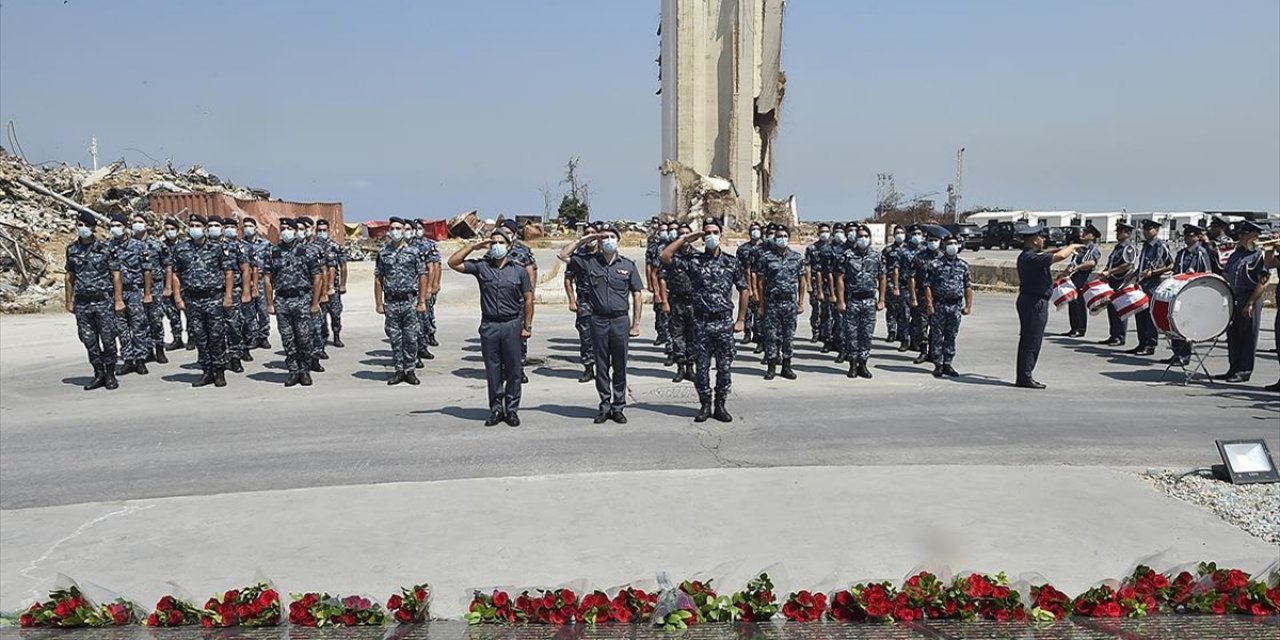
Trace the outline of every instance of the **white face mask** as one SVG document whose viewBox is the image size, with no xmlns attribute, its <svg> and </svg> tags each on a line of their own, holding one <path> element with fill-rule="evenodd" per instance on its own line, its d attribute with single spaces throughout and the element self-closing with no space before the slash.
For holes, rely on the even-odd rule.
<svg viewBox="0 0 1280 640">
<path fill-rule="evenodd" d="M 199 240 L 203 238 L 205 232 L 204 228 L 200 227 L 193 227 L 188 228 L 188 234 L 192 240 Z"/>
<path fill-rule="evenodd" d="M 318 231 L 318 236 L 322 239 L 328 239 L 329 237 L 329 232 L 327 231 L 320 231 L 319 233 Z"/>
<path fill-rule="evenodd" d="M 388 232 L 390 236 L 393 241 L 397 242 L 401 241 L 404 237 L 404 232 L 400 229 L 392 229 Z"/>
<path fill-rule="evenodd" d="M 134 222 L 131 226 L 131 230 L 135 233 L 140 234 L 146 232 L 147 228 L 145 223 L 138 222 Z"/>
<path fill-rule="evenodd" d="M 618 240 L 615 238 L 607 238 L 602 241 L 602 247 L 605 252 L 609 254 L 613 254 L 617 252 L 618 246 Z"/>
<path fill-rule="evenodd" d="M 774 245 L 782 249 L 786 249 L 789 245 L 789 238 L 785 237 L 774 237 L 773 240 Z"/>
<path fill-rule="evenodd" d="M 948 256 L 956 256 L 959 252 L 959 248 L 960 248 L 958 244 L 949 244 L 945 246 L 945 251 Z"/>
<path fill-rule="evenodd" d="M 296 231 L 292 229 L 285 229 L 280 232 L 280 237 L 282 242 L 287 243 L 292 243 L 296 238 Z"/>
<path fill-rule="evenodd" d="M 845 243 L 847 239 L 846 235 L 842 232 L 835 232 L 833 236 L 834 240 L 837 244 L 841 244 Z"/>
<path fill-rule="evenodd" d="M 256 235 L 256 227 L 251 225 L 246 225 L 243 230 L 244 237 L 248 238 L 252 237 Z"/>
<path fill-rule="evenodd" d="M 222 228 L 219 226 L 208 226 L 206 230 L 208 237 L 212 239 L 217 239 L 221 237 L 222 233 Z"/>
<path fill-rule="evenodd" d="M 112 237 L 117 238 L 124 236 L 124 227 L 121 225 L 112 225 L 109 230 Z"/>
<path fill-rule="evenodd" d="M 855 246 L 859 249 L 866 249 L 870 244 L 870 238 L 863 236 L 858 236 L 855 241 Z"/>
<path fill-rule="evenodd" d="M 752 229 L 750 232 L 750 236 L 752 240 L 759 240 L 761 237 L 761 231 L 758 229 Z"/>
<path fill-rule="evenodd" d="M 928 248 L 933 251 L 937 251 L 940 246 L 940 242 L 936 240 L 930 240 L 927 244 Z"/>
<path fill-rule="evenodd" d="M 906 236 L 902 233 L 898 233 L 894 235 L 895 241 L 899 243 L 904 242 Z"/>
<path fill-rule="evenodd" d="M 705 245 L 708 250 L 713 250 L 719 247 L 720 241 L 719 233 L 713 233 L 705 236 L 704 241 Z"/>
<path fill-rule="evenodd" d="M 920 245 L 923 241 L 923 236 L 919 235 L 911 235 L 910 240 L 911 244 L 916 245 Z"/>
<path fill-rule="evenodd" d="M 830 232 L 821 232 L 819 235 L 819 239 L 823 241 L 825 241 L 829 240 L 831 236 Z"/>
<path fill-rule="evenodd" d="M 77 235 L 83 239 L 91 237 L 93 234 L 93 228 L 86 226 L 77 226 Z"/>
<path fill-rule="evenodd" d="M 170 240 L 175 240 L 178 236 L 178 231 L 174 229 L 166 229 L 164 232 L 165 237 Z"/>
</svg>

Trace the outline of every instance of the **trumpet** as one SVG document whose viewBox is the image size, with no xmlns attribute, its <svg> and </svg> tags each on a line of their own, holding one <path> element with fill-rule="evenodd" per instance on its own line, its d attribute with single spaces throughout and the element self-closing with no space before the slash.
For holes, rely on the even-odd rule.
<svg viewBox="0 0 1280 640">
<path fill-rule="evenodd" d="M 1272 238 L 1262 239 L 1256 242 L 1256 248 L 1262 248 L 1272 246 L 1280 245 L 1280 237 L 1276 237 Z"/>
</svg>

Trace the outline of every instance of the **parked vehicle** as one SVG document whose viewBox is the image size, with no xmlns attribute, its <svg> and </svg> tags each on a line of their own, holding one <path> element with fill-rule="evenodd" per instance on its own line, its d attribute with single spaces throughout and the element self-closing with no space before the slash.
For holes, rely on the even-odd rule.
<svg viewBox="0 0 1280 640">
<path fill-rule="evenodd" d="M 1045 243 L 1045 248 L 1061 247 L 1069 244 L 1066 240 L 1067 235 L 1064 227 L 1052 227 L 1047 230 L 1048 234 Z"/>
<path fill-rule="evenodd" d="M 1007 249 L 1020 246 L 1021 242 L 1017 235 L 1015 230 L 1018 223 L 1006 221 L 1000 221 L 990 220 L 983 231 L 981 246 L 986 249 L 998 248 Z"/>
<path fill-rule="evenodd" d="M 970 224 L 948 224 L 943 226 L 951 233 L 955 235 L 959 238 L 962 250 L 972 250 L 977 251 L 982 248 L 984 239 L 984 234 L 982 230 L 978 225 Z"/>
</svg>

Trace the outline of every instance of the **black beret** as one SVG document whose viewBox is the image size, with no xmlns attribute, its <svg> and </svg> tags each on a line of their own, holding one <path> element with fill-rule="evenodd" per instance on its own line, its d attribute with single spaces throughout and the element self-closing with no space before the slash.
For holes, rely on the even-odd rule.
<svg viewBox="0 0 1280 640">
<path fill-rule="evenodd" d="M 323 225 L 327 227 L 330 226 L 330 222 L 324 218 L 317 218 L 314 225 L 318 227 Z"/>
<path fill-rule="evenodd" d="M 840 231 L 844 231 L 845 227 L 844 223 L 838 222 L 832 226 L 833 230 Z"/>
<path fill-rule="evenodd" d="M 1182 228 L 1184 234 L 1197 233 L 1201 233 L 1205 231 L 1205 228 L 1192 224 L 1184 224 Z"/>
<path fill-rule="evenodd" d="M 163 222 L 164 226 L 171 226 L 175 228 L 180 228 L 181 224 L 179 220 L 173 217 L 166 217 Z"/>
<path fill-rule="evenodd" d="M 1032 236 L 1039 235 L 1046 231 L 1046 227 L 1040 224 L 1034 225 L 1030 225 L 1023 223 L 1018 223 L 1015 228 L 1015 234 L 1022 236 Z"/>
<path fill-rule="evenodd" d="M 931 225 L 925 225 L 925 230 L 928 237 L 940 239 L 947 237 L 950 232 L 945 228 L 939 225 L 929 224 Z"/>
<path fill-rule="evenodd" d="M 92 228 L 92 227 L 96 227 L 98 221 L 95 216 L 87 212 L 80 211 L 76 219 L 81 223 Z"/>
<path fill-rule="evenodd" d="M 124 214 L 120 212 L 115 212 L 110 217 L 111 222 L 114 223 L 126 224 L 128 221 L 128 217 Z"/>
<path fill-rule="evenodd" d="M 207 224 L 217 224 L 221 225 L 224 223 L 224 219 L 216 215 L 211 214 L 207 216 Z"/>
<path fill-rule="evenodd" d="M 830 229 L 831 225 L 828 223 L 824 222 L 818 224 L 818 228 L 821 229 L 825 228 Z"/>
<path fill-rule="evenodd" d="M 893 225 L 893 227 L 894 232 L 899 231 L 905 231 L 905 228 L 900 224 L 897 224 Z"/>
<path fill-rule="evenodd" d="M 1115 224 L 1115 230 L 1124 230 L 1131 231 L 1134 229 L 1133 225 L 1119 219 Z"/>
<path fill-rule="evenodd" d="M 240 223 L 251 223 L 255 225 L 257 224 L 256 220 L 252 217 L 246 216 L 240 219 Z"/>
<path fill-rule="evenodd" d="M 188 220 L 188 224 L 195 223 L 206 224 L 208 219 L 204 216 L 199 214 L 190 214 Z"/>
<path fill-rule="evenodd" d="M 280 227 L 283 229 L 292 229 L 296 230 L 296 225 L 295 221 L 291 218 L 280 218 L 279 221 Z"/>
<path fill-rule="evenodd" d="M 312 224 L 312 219 L 306 216 L 300 216 L 295 219 L 295 223 L 301 226 L 305 226 L 310 227 Z"/>
<path fill-rule="evenodd" d="M 781 232 L 790 235 L 790 229 L 785 225 L 779 224 L 774 225 L 774 232 Z"/>
<path fill-rule="evenodd" d="M 703 220 L 703 226 L 710 225 L 715 225 L 719 229 L 723 230 L 723 226 L 721 220 L 716 218 L 708 217 Z"/>
<path fill-rule="evenodd" d="M 1141 224 L 1144 229 L 1153 228 L 1162 228 L 1162 223 L 1153 219 L 1145 219 L 1141 221 Z"/>
<path fill-rule="evenodd" d="M 407 224 L 406 220 L 400 217 L 396 216 L 392 216 L 388 219 L 389 224 L 403 224 L 401 225 Z"/>
<path fill-rule="evenodd" d="M 503 221 L 502 226 L 512 231 L 518 230 L 517 223 L 514 219 L 510 219 L 510 218 Z"/>
<path fill-rule="evenodd" d="M 1217 226 L 1226 227 L 1230 226 L 1226 220 L 1216 216 L 1211 218 L 1209 226 L 1212 227 Z"/>
</svg>

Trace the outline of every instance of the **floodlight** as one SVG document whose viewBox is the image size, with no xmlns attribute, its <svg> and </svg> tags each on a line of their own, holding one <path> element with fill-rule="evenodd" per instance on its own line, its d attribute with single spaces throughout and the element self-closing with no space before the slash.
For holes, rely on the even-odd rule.
<svg viewBox="0 0 1280 640">
<path fill-rule="evenodd" d="M 1234 484 L 1267 483 L 1280 482 L 1280 474 L 1264 440 L 1260 439 L 1240 439 L 1236 440 L 1215 440 L 1216 444 L 1224 464 L 1222 469 L 1227 479 Z"/>
</svg>

